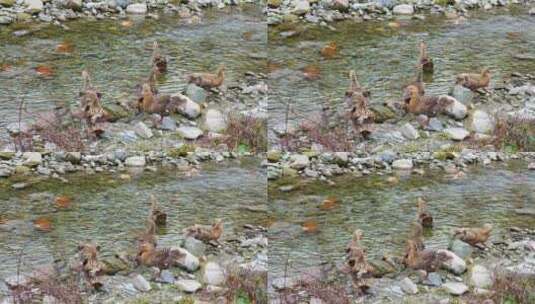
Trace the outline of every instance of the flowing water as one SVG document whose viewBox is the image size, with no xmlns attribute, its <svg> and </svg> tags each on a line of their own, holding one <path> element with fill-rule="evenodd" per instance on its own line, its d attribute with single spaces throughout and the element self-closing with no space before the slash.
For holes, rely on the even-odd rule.
<svg viewBox="0 0 535 304">
<path fill-rule="evenodd" d="M 394 27 L 387 22 L 372 21 L 359 23 L 349 21 L 334 24 L 336 31 L 313 25 L 306 25 L 295 28 L 282 27 L 270 29 L 269 40 L 270 100 L 269 104 L 270 128 L 282 125 L 285 119 L 286 105 L 291 104 L 290 121 L 300 120 L 320 110 L 323 104 L 330 103 L 336 107 L 342 107 L 344 93 L 348 85 L 348 70 L 354 68 L 362 85 L 371 90 L 371 103 L 380 103 L 390 100 L 400 100 L 402 86 L 415 76 L 415 68 L 418 56 L 417 45 L 421 39 L 428 43 L 428 51 L 435 63 L 435 74 L 425 80 L 428 94 L 446 94 L 452 86 L 456 74 L 463 72 L 479 72 L 482 67 L 490 67 L 493 79 L 491 86 L 495 85 L 510 72 L 532 73 L 535 69 L 535 19 L 528 15 L 526 9 L 498 9 L 494 12 L 473 12 L 470 18 L 458 25 L 442 16 L 427 16 L 424 21 L 400 19 Z M 331 41 L 335 41 L 340 52 L 332 59 L 323 59 L 319 50 Z M 320 79 L 311 81 L 304 79 L 302 71 L 305 66 L 317 66 L 320 72 Z M 281 36 L 289 30 L 300 33 L 289 38 Z M 532 60 L 514 59 L 515 54 L 524 55 Z"/>
<path fill-rule="evenodd" d="M 177 246 L 182 238 L 182 229 L 195 223 L 211 223 L 217 218 L 224 218 L 225 232 L 222 237 L 234 237 L 244 224 L 266 225 L 266 176 L 264 171 L 259 169 L 258 160 L 244 160 L 223 164 L 205 165 L 198 176 L 188 177 L 175 170 L 161 170 L 156 173 L 145 172 L 137 175 L 133 173 L 131 182 L 121 181 L 116 174 L 101 174 L 90 176 L 67 176 L 71 182 L 65 184 L 58 180 L 46 180 L 37 182 L 26 189 L 17 191 L 11 189 L 10 183 L 4 182 L 0 185 L 0 215 L 8 221 L 8 225 L 17 229 L 9 231 L 0 225 L 0 277 L 15 273 L 18 265 L 18 260 L 21 255 L 23 270 L 32 270 L 36 267 L 73 254 L 79 242 L 90 240 L 97 242 L 103 248 L 103 252 L 111 252 L 133 248 L 136 234 L 142 231 L 150 207 L 149 198 L 152 194 L 158 199 L 160 207 L 168 214 L 167 228 L 159 231 L 159 242 L 164 246 Z M 48 232 L 40 232 L 31 225 L 36 218 L 45 218 L 52 223 L 52 230 Z M 54 202 L 54 196 L 66 195 L 73 200 L 69 208 L 58 208 Z M 45 192 L 50 194 L 38 194 Z"/>
<path fill-rule="evenodd" d="M 449 234 L 452 228 L 463 226 L 480 226 L 488 222 L 495 226 L 496 235 L 501 229 L 514 226 L 524 228 L 535 227 L 535 217 L 528 215 L 519 215 L 514 211 L 519 208 L 535 208 L 535 195 L 532 190 L 535 186 L 535 171 L 525 171 L 525 164 L 511 164 L 493 168 L 474 167 L 469 170 L 465 179 L 450 180 L 442 173 L 428 173 L 424 176 L 401 176 L 398 185 L 392 185 L 387 182 L 385 177 L 359 178 L 343 177 L 336 181 L 336 187 L 318 183 L 302 185 L 301 190 L 284 194 L 277 190 L 279 184 L 270 185 L 269 190 L 270 209 L 276 222 L 270 228 L 270 245 L 269 249 L 270 275 L 274 277 L 282 276 L 287 266 L 291 273 L 327 262 L 340 262 L 343 258 L 345 247 L 355 229 L 361 229 L 364 234 L 363 244 L 368 248 L 368 254 L 373 257 L 380 257 L 384 254 L 400 255 L 404 247 L 406 238 L 410 228 L 410 222 L 416 217 L 416 202 L 418 197 L 425 197 L 428 201 L 428 210 L 434 215 L 434 229 L 425 232 L 426 244 L 432 248 L 445 248 L 449 241 Z M 323 210 L 318 208 L 323 199 L 333 195 L 340 201 L 333 209 Z M 316 223 L 318 230 L 314 233 L 303 232 L 301 227 L 305 223 Z"/>
<path fill-rule="evenodd" d="M 187 73 L 214 70 L 222 63 L 226 68 L 226 83 L 231 84 L 247 71 L 265 72 L 266 60 L 267 28 L 259 7 L 230 8 L 223 11 L 207 11 L 200 24 L 185 24 L 174 15 L 164 15 L 158 20 L 132 17 L 128 20 L 73 21 L 66 23 L 70 30 L 63 30 L 55 26 L 48 26 L 26 36 L 17 38 L 11 33 L 19 28 L 3 26 L 0 30 L 0 66 L 10 65 L 6 72 L 0 69 L 0 114 L 3 118 L 0 123 L 1 135 L 5 135 L 5 125 L 18 119 L 18 104 L 22 99 L 31 113 L 49 109 L 58 104 L 77 104 L 79 91 L 81 87 L 81 71 L 86 68 L 92 75 L 93 83 L 103 94 L 103 103 L 112 103 L 121 99 L 132 100 L 135 86 L 149 75 L 153 41 L 157 40 L 163 53 L 168 56 L 168 73 L 159 85 L 159 90 L 167 94 L 181 91 L 186 85 L 184 77 Z M 53 76 L 45 77 L 38 75 L 35 70 L 39 65 L 52 69 Z M 56 51 L 56 47 L 61 43 L 72 47 L 72 51 L 65 53 Z"/>
</svg>

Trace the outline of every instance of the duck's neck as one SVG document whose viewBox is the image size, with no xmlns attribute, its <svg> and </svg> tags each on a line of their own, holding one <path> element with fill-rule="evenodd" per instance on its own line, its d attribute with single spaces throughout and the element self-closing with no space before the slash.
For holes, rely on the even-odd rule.
<svg viewBox="0 0 535 304">
<path fill-rule="evenodd" d="M 408 106 L 409 112 L 416 112 L 417 109 L 420 102 L 420 100 L 418 94 L 411 94 L 411 98 L 410 98 Z"/>
</svg>

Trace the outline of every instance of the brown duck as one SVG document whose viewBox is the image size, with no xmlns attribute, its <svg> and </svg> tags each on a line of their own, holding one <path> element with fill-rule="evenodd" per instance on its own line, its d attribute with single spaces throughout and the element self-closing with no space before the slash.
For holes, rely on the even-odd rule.
<svg viewBox="0 0 535 304">
<path fill-rule="evenodd" d="M 456 76 L 456 83 L 461 85 L 473 91 L 477 90 L 481 88 L 485 88 L 489 86 L 491 74 L 489 69 L 485 67 L 480 74 L 470 73 L 462 73 Z"/>
<path fill-rule="evenodd" d="M 345 270 L 351 275 L 352 279 L 352 283 L 355 288 L 360 293 L 366 293 L 369 288 L 369 281 L 374 275 L 375 269 L 367 262 L 366 251 L 365 249 L 361 247 L 360 242 L 362 238 L 362 231 L 358 229 L 354 231 L 352 239 L 349 243 L 346 249 L 346 263 Z"/>
<path fill-rule="evenodd" d="M 436 271 L 440 266 L 441 262 L 448 258 L 447 257 L 433 250 L 429 249 L 418 249 L 418 245 L 412 240 L 408 240 L 407 243 L 406 252 L 403 260 L 403 264 L 408 268 L 416 270 L 425 270 L 427 273 Z"/>
<path fill-rule="evenodd" d="M 347 115 L 353 125 L 354 132 L 366 139 L 372 133 L 375 115 L 368 107 L 368 100 L 369 92 L 363 90 L 358 81 L 355 72 L 351 70 L 349 75 L 350 79 L 350 84 L 345 96 L 345 101 L 349 108 Z"/>
<path fill-rule="evenodd" d="M 192 83 L 207 90 L 221 86 L 224 80 L 224 72 L 225 68 L 223 64 L 216 70 L 215 74 L 209 73 L 194 73 L 187 76 L 187 82 Z"/>
<path fill-rule="evenodd" d="M 165 225 L 166 223 L 167 218 L 167 214 L 160 209 L 158 205 L 158 203 L 156 199 L 152 194 L 150 199 L 151 203 L 151 215 L 152 219 L 156 225 L 161 226 Z"/>
<path fill-rule="evenodd" d="M 422 65 L 418 65 L 416 71 L 416 76 L 413 81 L 406 86 L 403 93 L 403 99 L 405 103 L 408 103 L 411 97 L 411 90 L 413 90 L 413 87 L 416 87 L 418 91 L 419 96 L 424 96 L 425 94 L 425 85 L 423 81 L 423 76 Z"/>
<path fill-rule="evenodd" d="M 142 243 L 139 247 L 138 255 L 136 259 L 138 264 L 151 267 L 155 266 L 161 269 L 166 269 L 176 265 L 176 261 L 184 255 L 179 251 L 168 248 L 158 249 L 153 245 L 149 243 Z"/>
<path fill-rule="evenodd" d="M 152 65 L 157 68 L 158 73 L 161 74 L 165 73 L 167 70 L 167 61 L 166 57 L 161 54 L 160 51 L 159 46 L 157 41 L 156 40 L 153 44 Z"/>
<path fill-rule="evenodd" d="M 98 257 L 98 253 L 101 247 L 91 243 L 83 243 L 78 246 L 79 256 L 80 254 L 81 264 L 82 270 L 87 280 L 93 288 L 97 289 L 102 287 L 102 283 L 99 278 L 104 272 L 103 269 L 103 264 L 99 261 Z"/>
<path fill-rule="evenodd" d="M 480 247 L 485 245 L 485 243 L 488 239 L 493 228 L 492 224 L 486 223 L 480 228 L 458 228 L 454 230 L 454 237 L 459 239 L 464 242 L 469 244 L 475 247 Z"/>
<path fill-rule="evenodd" d="M 157 95 L 153 93 L 153 91 L 148 83 L 144 83 L 142 89 L 142 95 L 138 100 L 137 107 L 139 112 L 150 113 L 155 113 L 163 116 L 167 115 L 175 110 L 175 108 L 173 105 L 172 98 L 168 95 Z"/>
<path fill-rule="evenodd" d="M 423 72 L 428 73 L 432 73 L 434 70 L 434 65 L 432 60 L 433 59 L 428 56 L 427 51 L 427 46 L 425 42 L 421 41 L 419 46 L 420 54 L 419 58 L 419 62 L 422 67 Z"/>
<path fill-rule="evenodd" d="M 427 211 L 427 202 L 422 198 L 418 198 L 418 203 L 417 201 L 418 207 L 418 221 L 421 225 L 422 227 L 427 228 L 431 228 L 433 225 L 433 218 L 431 214 Z"/>
<path fill-rule="evenodd" d="M 410 113 L 417 114 L 424 114 L 430 117 L 432 117 L 444 112 L 449 105 L 454 102 L 454 98 L 445 95 L 439 96 L 420 96 L 420 90 L 415 86 L 409 85 L 406 90 L 409 98 L 405 100 L 404 107 L 405 111 Z"/>
<path fill-rule="evenodd" d="M 184 234 L 188 237 L 192 237 L 196 239 L 200 240 L 204 242 L 217 241 L 221 236 L 223 232 L 223 223 L 221 219 L 218 219 L 214 224 L 210 225 L 202 225 L 196 224 L 192 226 L 188 227 L 183 230 Z"/>
</svg>

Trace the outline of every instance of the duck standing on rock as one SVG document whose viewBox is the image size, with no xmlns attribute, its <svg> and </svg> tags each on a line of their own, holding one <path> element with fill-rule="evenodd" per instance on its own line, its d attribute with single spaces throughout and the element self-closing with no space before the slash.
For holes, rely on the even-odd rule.
<svg viewBox="0 0 535 304">
<path fill-rule="evenodd" d="M 431 228 L 433 225 L 433 218 L 431 214 L 427 211 L 427 202 L 422 198 L 418 198 L 418 203 L 417 201 L 418 207 L 418 221 L 421 225 L 422 227 L 427 228 Z"/>
<path fill-rule="evenodd" d="M 357 79 L 355 72 L 352 69 L 349 74 L 350 80 L 350 84 L 348 90 L 346 91 L 345 98 L 346 104 L 348 105 L 349 109 L 347 114 L 353 125 L 354 132 L 366 139 L 372 133 L 375 115 L 368 107 L 368 100 L 369 92 L 363 89 Z"/>
<path fill-rule="evenodd" d="M 492 224 L 486 223 L 480 228 L 458 228 L 454 230 L 454 237 L 459 239 L 464 242 L 469 244 L 474 247 L 483 248 L 485 245 L 485 243 L 488 239 L 493 228 Z"/>
<path fill-rule="evenodd" d="M 103 108 L 101 104 L 101 99 L 102 95 L 92 84 L 90 76 L 88 72 L 84 70 L 82 73 L 83 85 L 82 90 L 80 93 L 80 103 L 81 117 L 85 119 L 90 127 L 94 133 L 99 134 L 102 132 L 101 128 L 97 126 L 99 122 L 100 123 L 108 121 L 110 116 Z"/>
<path fill-rule="evenodd" d="M 442 262 L 448 259 L 448 257 L 439 252 L 438 253 L 434 250 L 430 249 L 419 249 L 417 243 L 413 240 L 409 239 L 407 242 L 406 252 L 403 260 L 403 264 L 408 268 L 415 270 L 423 270 L 427 272 L 435 272 L 440 266 Z"/>
<path fill-rule="evenodd" d="M 488 87 L 490 81 L 491 73 L 488 68 L 484 68 L 480 74 L 474 73 L 461 73 L 456 76 L 456 84 L 459 84 L 473 91 L 475 91 L 479 89 Z"/>
<path fill-rule="evenodd" d="M 210 73 L 195 73 L 188 75 L 186 79 L 188 83 L 192 83 L 207 90 L 214 88 L 220 87 L 224 80 L 224 72 L 225 68 L 224 65 L 220 65 L 214 74 Z"/>
<path fill-rule="evenodd" d="M 446 108 L 456 101 L 453 97 L 444 95 L 438 96 L 424 96 L 420 95 L 420 91 L 417 87 L 413 85 L 409 85 L 406 89 L 407 95 L 403 106 L 406 112 L 414 114 L 424 114 L 430 117 L 433 117 L 445 112 Z"/>
<path fill-rule="evenodd" d="M 354 231 L 352 239 L 349 243 L 346 249 L 346 265 L 345 270 L 351 274 L 352 280 L 353 285 L 359 293 L 366 293 L 370 286 L 369 281 L 372 277 L 375 269 L 367 262 L 366 253 L 365 249 L 361 247 L 360 242 L 362 238 L 362 231 L 358 229 Z"/>
<path fill-rule="evenodd" d="M 433 59 L 428 56 L 427 51 L 427 46 L 425 42 L 421 41 L 419 45 L 420 54 L 419 58 L 419 62 L 422 67 L 423 72 L 428 73 L 433 73 L 434 69 L 434 65 L 432 60 Z"/>
<path fill-rule="evenodd" d="M 162 74 L 167 72 L 167 58 L 160 53 L 160 51 L 159 46 L 157 41 L 154 41 L 153 46 L 152 63 L 153 67 L 156 67 L 159 74 Z"/>
<path fill-rule="evenodd" d="M 157 267 L 160 269 L 166 269 L 172 266 L 175 266 L 177 260 L 184 256 L 184 254 L 177 250 L 174 250 L 170 248 L 164 248 L 160 249 L 149 243 L 144 243 L 139 246 L 138 255 L 136 259 L 138 264 L 151 267 Z"/>
<path fill-rule="evenodd" d="M 91 243 L 81 243 L 78 247 L 81 263 L 81 268 L 87 280 L 93 288 L 98 289 L 102 287 L 102 283 L 98 277 L 103 274 L 104 270 L 103 264 L 99 261 L 98 257 L 98 253 L 101 247 Z"/>
<path fill-rule="evenodd" d="M 185 228 L 183 231 L 186 237 L 192 237 L 207 243 L 213 241 L 217 242 L 221 236 L 223 232 L 223 221 L 219 218 L 214 224 L 210 225 L 202 225 L 196 224 L 192 226 Z"/>
<path fill-rule="evenodd" d="M 149 84 L 145 83 L 142 88 L 142 96 L 138 100 L 137 107 L 139 112 L 150 113 L 154 113 L 159 114 L 162 118 L 172 112 L 176 109 L 172 100 L 171 96 L 167 95 L 155 95 Z"/>
</svg>

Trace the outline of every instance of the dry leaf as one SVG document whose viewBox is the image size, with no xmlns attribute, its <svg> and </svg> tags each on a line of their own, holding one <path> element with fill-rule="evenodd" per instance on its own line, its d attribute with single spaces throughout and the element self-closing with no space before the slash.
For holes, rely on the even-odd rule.
<svg viewBox="0 0 535 304">
<path fill-rule="evenodd" d="M 55 201 L 56 205 L 60 208 L 65 208 L 69 207 L 72 202 L 71 198 L 67 196 L 59 196 L 55 198 Z"/>
<path fill-rule="evenodd" d="M 248 32 L 244 32 L 242 35 L 243 39 L 249 41 L 253 38 L 252 37 L 253 33 L 250 31 L 246 31 Z"/>
<path fill-rule="evenodd" d="M 323 57 L 329 59 L 333 58 L 336 54 L 337 48 L 336 42 L 333 41 L 331 42 L 322 48 L 320 52 Z"/>
<path fill-rule="evenodd" d="M 122 26 L 126 28 L 129 28 L 133 26 L 133 21 L 129 20 L 125 20 L 120 23 L 121 25 Z"/>
<path fill-rule="evenodd" d="M 39 66 L 35 68 L 36 72 L 40 75 L 45 76 L 52 76 L 54 73 L 52 68 L 51 67 L 43 66 Z"/>
<path fill-rule="evenodd" d="M 33 224 L 36 229 L 44 232 L 48 232 L 52 230 L 52 224 L 50 220 L 46 218 L 42 217 L 36 219 Z"/>
<path fill-rule="evenodd" d="M 72 52 L 74 48 L 72 44 L 68 42 L 62 42 L 56 46 L 56 51 L 62 53 L 70 53 Z"/>
<path fill-rule="evenodd" d="M 333 208 L 337 206 L 338 202 L 338 200 L 334 197 L 329 197 L 325 199 L 319 207 L 322 210 L 328 210 Z"/>
<path fill-rule="evenodd" d="M 306 80 L 315 80 L 320 78 L 320 70 L 318 66 L 316 65 L 307 65 L 303 70 L 303 74 Z"/>
<path fill-rule="evenodd" d="M 318 228 L 318 223 L 314 220 L 308 220 L 304 222 L 303 221 L 302 227 L 303 231 L 309 233 L 314 233 L 318 231 L 319 227 Z"/>
<path fill-rule="evenodd" d="M 7 71 L 11 70 L 12 66 L 8 64 L 0 64 L 0 71 Z"/>
<path fill-rule="evenodd" d="M 281 64 L 276 62 L 270 61 L 268 61 L 267 65 L 267 69 L 269 73 L 270 73 L 281 68 Z"/>
</svg>

